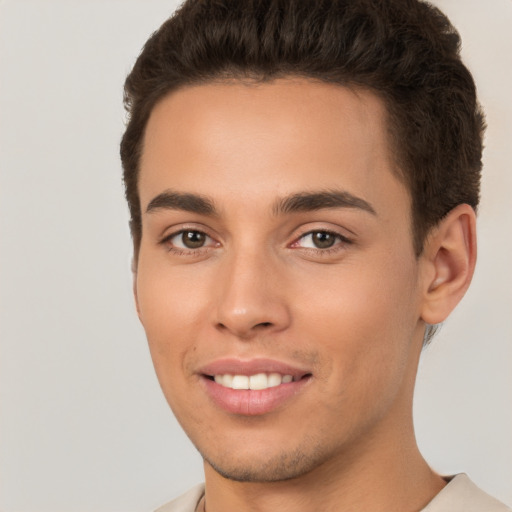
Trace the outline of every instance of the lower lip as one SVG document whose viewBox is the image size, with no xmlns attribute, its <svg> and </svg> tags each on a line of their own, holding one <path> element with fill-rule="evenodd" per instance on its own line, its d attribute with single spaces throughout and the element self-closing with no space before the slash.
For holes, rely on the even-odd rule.
<svg viewBox="0 0 512 512">
<path fill-rule="evenodd" d="M 204 376 L 202 380 L 206 388 L 207 393 L 216 405 L 227 412 L 238 415 L 253 416 L 267 414 L 279 408 L 301 391 L 311 377 L 307 376 L 299 380 L 262 390 L 237 390 L 225 387 Z"/>
</svg>

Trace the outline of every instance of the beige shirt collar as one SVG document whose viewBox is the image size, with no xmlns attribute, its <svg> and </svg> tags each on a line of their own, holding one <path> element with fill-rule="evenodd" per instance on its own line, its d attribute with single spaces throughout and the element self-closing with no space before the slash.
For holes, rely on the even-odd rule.
<svg viewBox="0 0 512 512">
<path fill-rule="evenodd" d="M 445 487 L 421 512 L 512 512 L 510 508 L 500 502 L 487 494 L 476 486 L 469 478 L 466 474 L 460 474 L 446 479 L 450 481 Z M 185 494 L 173 501 L 159 508 L 154 512 L 195 512 L 198 504 L 204 494 L 204 483 L 193 488 Z"/>
</svg>

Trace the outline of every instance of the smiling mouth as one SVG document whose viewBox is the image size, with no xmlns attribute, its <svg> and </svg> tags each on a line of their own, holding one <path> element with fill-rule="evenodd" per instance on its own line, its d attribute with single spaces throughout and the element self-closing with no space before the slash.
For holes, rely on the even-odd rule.
<svg viewBox="0 0 512 512">
<path fill-rule="evenodd" d="M 313 373 L 270 359 L 254 359 L 250 361 L 243 361 L 236 359 L 224 359 L 215 362 L 203 368 L 200 373 L 205 391 L 215 406 L 228 413 L 236 415 L 250 416 L 263 415 L 285 407 L 295 396 L 304 392 L 313 377 Z"/>
<path fill-rule="evenodd" d="M 271 373 L 258 373 L 253 375 L 231 374 L 227 374 L 205 375 L 208 379 L 213 381 L 223 387 L 235 390 L 263 390 L 276 387 L 294 382 L 297 382 L 303 379 L 311 377 L 310 373 L 300 376 L 295 377 L 289 374 L 282 374 L 273 372 Z"/>
</svg>

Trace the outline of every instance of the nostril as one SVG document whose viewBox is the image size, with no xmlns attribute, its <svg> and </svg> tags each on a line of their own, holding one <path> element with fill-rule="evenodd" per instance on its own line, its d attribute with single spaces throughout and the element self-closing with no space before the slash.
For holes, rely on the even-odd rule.
<svg viewBox="0 0 512 512">
<path fill-rule="evenodd" d="M 273 324 L 270 322 L 263 322 L 258 324 L 257 323 L 256 327 L 260 327 L 258 326 L 265 327 L 269 327 Z"/>
<path fill-rule="evenodd" d="M 229 333 L 233 334 L 241 339 L 249 339 L 263 332 L 269 332 L 279 325 L 274 322 L 270 321 L 259 322 L 255 321 L 254 322 L 249 319 L 244 319 L 236 318 L 230 322 L 216 322 L 215 328 L 220 332 Z"/>
</svg>

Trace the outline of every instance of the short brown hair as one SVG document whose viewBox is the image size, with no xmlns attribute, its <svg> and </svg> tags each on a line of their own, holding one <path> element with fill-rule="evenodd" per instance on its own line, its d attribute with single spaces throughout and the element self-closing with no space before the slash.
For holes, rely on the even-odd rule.
<svg viewBox="0 0 512 512">
<path fill-rule="evenodd" d="M 305 77 L 325 82 L 366 88 L 380 96 L 387 106 L 391 144 L 399 175 L 407 185 L 412 197 L 412 220 L 416 254 L 420 255 L 427 232 L 458 204 L 466 203 L 477 209 L 479 195 L 484 118 L 476 98 L 476 90 L 471 74 L 460 60 L 460 37 L 448 19 L 436 8 L 422 0 L 188 0 L 148 40 L 125 82 L 125 105 L 130 119 L 120 145 L 127 199 L 131 215 L 131 228 L 136 254 L 142 237 L 141 211 L 137 182 L 145 128 L 154 105 L 170 92 L 180 87 L 222 79 L 249 79 L 264 82 L 291 76 Z"/>
</svg>

